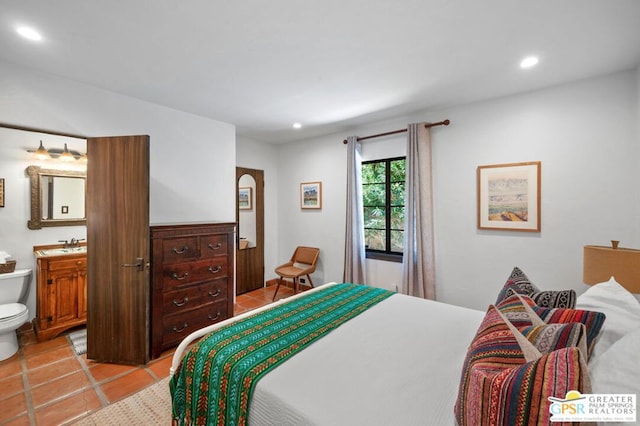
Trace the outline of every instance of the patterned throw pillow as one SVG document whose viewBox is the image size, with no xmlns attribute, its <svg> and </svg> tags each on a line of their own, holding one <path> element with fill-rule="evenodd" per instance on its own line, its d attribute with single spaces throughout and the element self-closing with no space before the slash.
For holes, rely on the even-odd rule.
<svg viewBox="0 0 640 426">
<path fill-rule="evenodd" d="M 549 408 L 551 404 L 547 397 L 564 398 L 568 391 L 577 390 L 581 393 L 591 393 L 591 388 L 588 379 L 587 367 L 583 356 L 578 348 L 570 347 L 557 350 L 543 355 L 537 360 L 523 364 L 517 367 L 498 370 L 481 362 L 471 365 L 469 371 L 468 390 L 465 395 L 464 405 L 465 411 L 462 417 L 457 418 L 459 425 L 488 426 L 499 425 L 524 426 L 551 425 Z"/>
<path fill-rule="evenodd" d="M 464 362 L 458 396 L 455 406 L 455 415 L 459 425 L 520 424 L 549 424 L 548 396 L 565 395 L 568 390 L 580 390 L 585 392 L 590 389 L 587 376 L 583 351 L 579 346 L 584 346 L 584 324 L 524 325 L 522 334 L 495 306 L 490 306 L 469 348 Z"/>
<path fill-rule="evenodd" d="M 587 360 L 590 358 L 606 317 L 602 312 L 574 309 L 552 308 L 538 307 L 530 297 L 516 294 L 495 305 L 515 327 L 520 328 L 538 324 L 540 320 L 547 324 L 560 324 L 579 323 L 584 324 L 586 336 L 586 351 Z"/>
<path fill-rule="evenodd" d="M 532 308 L 542 320 L 549 324 L 555 323 L 559 324 L 576 323 L 581 323 L 585 325 L 586 331 L 587 359 L 590 357 L 605 320 L 605 314 L 600 312 L 575 309 L 551 308 L 532 306 Z"/>
<path fill-rule="evenodd" d="M 574 308 L 576 301 L 576 294 L 574 290 L 546 291 L 540 291 L 529 279 L 519 267 L 514 267 L 508 279 L 500 292 L 496 301 L 496 304 L 516 293 L 530 296 L 538 306 L 546 307 L 567 308 Z"/>
</svg>

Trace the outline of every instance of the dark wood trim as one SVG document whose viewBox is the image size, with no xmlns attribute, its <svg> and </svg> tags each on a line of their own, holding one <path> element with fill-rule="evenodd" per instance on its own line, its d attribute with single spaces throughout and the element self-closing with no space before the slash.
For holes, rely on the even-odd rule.
<svg viewBox="0 0 640 426">
<path fill-rule="evenodd" d="M 82 139 L 88 139 L 87 136 L 69 133 L 64 132 L 60 132 L 47 129 L 36 128 L 34 127 L 14 125 L 0 122 L 0 127 L 12 129 L 16 130 L 29 131 L 41 133 L 51 134 L 52 135 L 70 137 Z"/>
</svg>

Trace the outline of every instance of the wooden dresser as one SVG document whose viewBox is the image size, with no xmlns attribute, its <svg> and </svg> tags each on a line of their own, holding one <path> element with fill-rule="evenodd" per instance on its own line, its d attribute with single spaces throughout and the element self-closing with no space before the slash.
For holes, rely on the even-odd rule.
<svg viewBox="0 0 640 426">
<path fill-rule="evenodd" d="M 36 260 L 36 315 L 34 322 L 36 337 L 38 341 L 48 340 L 71 328 L 81 325 L 86 324 L 87 314 L 86 293 L 87 259 L 86 250 L 76 251 L 58 245 L 50 246 L 34 246 L 34 253 Z"/>
<path fill-rule="evenodd" d="M 235 223 L 187 223 L 179 224 L 152 225 L 150 229 L 151 245 L 151 322 L 150 326 L 151 344 L 151 358 L 156 358 L 165 350 L 179 344 L 182 339 L 195 330 L 223 320 L 233 316 L 234 252 L 234 241 Z"/>
</svg>

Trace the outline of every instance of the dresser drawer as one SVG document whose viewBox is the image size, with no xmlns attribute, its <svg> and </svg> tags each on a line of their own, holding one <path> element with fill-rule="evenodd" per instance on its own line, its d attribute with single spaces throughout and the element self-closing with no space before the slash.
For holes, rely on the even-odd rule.
<svg viewBox="0 0 640 426">
<path fill-rule="evenodd" d="M 180 290 L 164 292 L 163 297 L 163 311 L 165 315 L 168 315 L 195 308 L 203 305 L 220 301 L 226 300 L 227 296 L 228 279 L 224 278 L 207 283 L 184 288 Z"/>
<path fill-rule="evenodd" d="M 75 268 L 80 269 L 86 269 L 87 263 L 86 257 L 76 257 L 76 258 L 57 260 L 53 261 L 49 261 L 48 268 L 51 271 L 58 270 Z"/>
<path fill-rule="evenodd" d="M 226 301 L 222 301 L 212 304 L 206 305 L 200 308 L 172 315 L 164 316 L 162 323 L 163 328 L 162 343 L 163 346 L 173 345 L 178 343 L 191 333 L 196 330 L 223 320 L 228 317 Z"/>
<path fill-rule="evenodd" d="M 193 260 L 198 258 L 197 237 L 193 236 L 191 237 L 186 237 L 166 239 L 162 241 L 163 259 L 163 263 L 171 263 L 188 261 Z"/>
<path fill-rule="evenodd" d="M 202 260 L 188 263 L 179 263 L 167 265 L 163 268 L 163 287 L 165 290 L 180 286 L 214 279 L 223 278 L 228 276 L 227 259 L 227 255 L 223 256 L 216 256 L 215 258 Z"/>
<path fill-rule="evenodd" d="M 222 256 L 226 255 L 228 251 L 227 236 L 226 234 L 215 234 L 213 235 L 207 235 L 201 237 L 201 243 L 200 252 L 201 258 L 211 258 L 217 256 Z"/>
</svg>

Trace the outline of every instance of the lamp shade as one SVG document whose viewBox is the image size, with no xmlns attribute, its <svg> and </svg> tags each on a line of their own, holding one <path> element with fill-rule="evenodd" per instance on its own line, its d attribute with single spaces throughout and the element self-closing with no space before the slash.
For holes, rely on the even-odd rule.
<svg viewBox="0 0 640 426">
<path fill-rule="evenodd" d="M 627 289 L 633 293 L 640 293 L 640 250 L 621 248 L 614 249 L 610 247 L 602 246 L 594 246 L 588 245 L 584 246 L 583 265 L 583 283 L 591 285 L 607 281 L 612 277 Z"/>
</svg>

